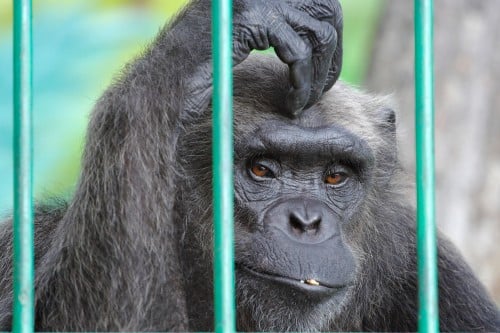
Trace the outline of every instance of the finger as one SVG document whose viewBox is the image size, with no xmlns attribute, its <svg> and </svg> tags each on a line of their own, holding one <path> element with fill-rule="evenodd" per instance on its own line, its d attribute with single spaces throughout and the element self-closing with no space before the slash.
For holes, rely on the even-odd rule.
<svg viewBox="0 0 500 333">
<path fill-rule="evenodd" d="M 253 49 L 260 50 L 265 50 L 270 47 L 270 43 L 267 36 L 267 30 L 264 26 L 258 25 L 254 25 L 250 28 L 241 28 L 241 25 L 233 29 L 233 60 L 234 64 L 238 64 L 248 57 L 248 56 Z"/>
<path fill-rule="evenodd" d="M 318 20 L 304 13 L 289 7 L 284 10 L 285 18 L 288 24 L 304 38 L 307 38 L 313 48 L 312 53 L 312 84 L 310 96 L 306 108 L 316 103 L 322 94 L 337 43 L 337 35 L 333 26 L 329 23 Z"/>
<path fill-rule="evenodd" d="M 319 20 L 327 22 L 331 24 L 336 32 L 337 38 L 335 50 L 327 75 L 323 92 L 328 91 L 334 84 L 340 76 L 342 65 L 342 59 L 343 49 L 342 45 L 343 37 L 343 17 L 341 5 L 338 0 L 286 0 L 285 2 L 289 5 Z"/>
<path fill-rule="evenodd" d="M 311 47 L 308 42 L 302 39 L 296 31 L 285 22 L 279 22 L 270 28 L 269 33 L 269 40 L 274 47 L 276 53 L 280 60 L 289 65 L 289 75 L 291 86 L 287 99 L 285 107 L 291 114 L 295 116 L 301 111 L 308 101 L 311 88 L 312 74 Z"/>
<path fill-rule="evenodd" d="M 330 43 L 325 45 L 322 51 L 319 52 L 313 51 L 312 62 L 313 74 L 311 92 L 306 108 L 310 107 L 316 103 L 324 92 L 324 88 L 327 81 L 328 75 L 331 67 L 333 55 L 336 50 L 336 43 Z"/>
<path fill-rule="evenodd" d="M 306 59 L 297 61 L 290 66 L 290 79 L 292 86 L 287 96 L 286 107 L 293 116 L 297 116 L 304 108 L 308 103 L 311 90 L 311 81 L 312 77 L 311 64 L 311 57 Z"/>
<path fill-rule="evenodd" d="M 325 84 L 323 88 L 323 92 L 329 91 L 338 79 L 340 75 L 342 66 L 342 40 L 340 36 L 340 40 L 337 44 L 331 63 L 330 67 L 328 71 L 326 81 L 325 79 Z"/>
<path fill-rule="evenodd" d="M 342 9 L 338 1 L 334 1 L 336 2 L 333 7 L 333 26 L 337 34 L 337 39 L 335 51 L 332 60 L 327 76 L 327 77 L 323 91 L 324 92 L 328 91 L 335 83 L 338 79 L 340 75 L 342 67 L 343 53 L 343 22 Z"/>
<path fill-rule="evenodd" d="M 335 20 L 340 16 L 341 18 L 342 14 L 341 6 L 338 0 L 286 0 L 285 3 L 294 8 L 306 13 L 310 16 L 318 20 L 328 22 L 333 25 Z"/>
</svg>

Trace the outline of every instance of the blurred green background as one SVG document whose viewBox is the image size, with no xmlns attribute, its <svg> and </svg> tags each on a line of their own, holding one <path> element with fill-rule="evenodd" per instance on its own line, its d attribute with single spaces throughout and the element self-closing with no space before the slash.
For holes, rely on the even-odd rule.
<svg viewBox="0 0 500 333">
<path fill-rule="evenodd" d="M 187 1 L 178 0 L 34 0 L 33 30 L 34 36 L 34 172 L 35 197 L 38 202 L 53 196 L 70 197 L 78 176 L 80 160 L 89 113 L 98 97 L 124 65 L 145 48 L 161 28 Z M 13 178 L 12 137 L 12 0 L 0 0 L 0 215 L 8 214 L 12 207 Z M 369 62 L 373 39 L 382 7 L 382 0 L 343 0 L 345 22 L 344 39 L 344 65 L 341 78 L 355 85 L 362 84 Z"/>
</svg>

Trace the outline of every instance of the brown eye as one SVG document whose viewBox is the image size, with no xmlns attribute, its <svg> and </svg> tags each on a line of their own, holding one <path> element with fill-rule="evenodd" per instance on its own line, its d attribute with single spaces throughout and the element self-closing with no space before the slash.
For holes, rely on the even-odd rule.
<svg viewBox="0 0 500 333">
<path fill-rule="evenodd" d="M 346 180 L 347 177 L 346 174 L 338 172 L 334 173 L 332 173 L 327 175 L 325 179 L 325 181 L 327 184 L 334 185 L 338 185 L 342 183 Z"/>
<path fill-rule="evenodd" d="M 251 172 L 258 177 L 273 177 L 273 174 L 271 170 L 261 164 L 255 163 L 251 168 Z"/>
</svg>

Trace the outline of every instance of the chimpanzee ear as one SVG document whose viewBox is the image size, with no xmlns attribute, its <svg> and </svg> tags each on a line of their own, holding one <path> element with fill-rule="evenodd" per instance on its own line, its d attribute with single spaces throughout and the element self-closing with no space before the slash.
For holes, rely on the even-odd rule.
<svg viewBox="0 0 500 333">
<path fill-rule="evenodd" d="M 394 110 L 389 107 L 381 107 L 376 112 L 376 119 L 377 125 L 380 130 L 381 136 L 385 142 L 379 147 L 381 156 L 384 156 L 379 161 L 379 171 L 380 173 L 378 178 L 381 184 L 388 182 L 391 178 L 398 166 L 398 154 L 396 134 L 396 115 Z"/>
<path fill-rule="evenodd" d="M 395 134 L 396 130 L 396 116 L 395 112 L 392 108 L 384 107 L 379 110 L 377 115 L 379 122 L 381 128 L 386 131 L 392 133 L 390 134 Z"/>
</svg>

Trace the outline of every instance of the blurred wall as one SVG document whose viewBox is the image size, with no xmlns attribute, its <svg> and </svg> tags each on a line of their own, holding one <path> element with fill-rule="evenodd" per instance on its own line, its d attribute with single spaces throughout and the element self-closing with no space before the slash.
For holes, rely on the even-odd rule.
<svg viewBox="0 0 500 333">
<path fill-rule="evenodd" d="M 500 0 L 435 0 L 435 78 L 437 217 L 439 227 L 457 246 L 500 305 L 500 186 L 500 113 L 498 109 L 500 102 Z M 399 136 L 401 143 L 400 151 L 404 164 L 410 171 L 414 172 L 414 74 L 413 5 L 413 1 L 388 0 L 374 45 L 371 64 L 366 85 L 371 91 L 392 93 L 399 104 Z"/>
</svg>

